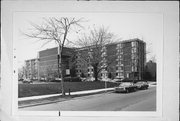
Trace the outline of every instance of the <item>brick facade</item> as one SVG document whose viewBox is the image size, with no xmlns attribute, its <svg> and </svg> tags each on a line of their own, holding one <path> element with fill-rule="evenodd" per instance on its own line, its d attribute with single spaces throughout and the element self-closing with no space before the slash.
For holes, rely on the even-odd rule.
<svg viewBox="0 0 180 121">
<path fill-rule="evenodd" d="M 94 47 L 78 48 L 64 48 L 62 57 L 63 67 L 63 72 L 65 76 L 66 74 L 67 69 L 70 69 L 71 74 L 70 75 L 82 77 L 93 77 L 94 75 L 94 69 L 91 63 L 92 60 L 91 55 L 92 57 L 95 51 L 97 55 L 98 55 L 100 60 L 99 68 L 102 68 L 98 76 L 100 78 L 122 78 L 120 79 L 128 78 L 132 79 L 139 80 L 143 79 L 143 75 L 146 59 L 146 43 L 139 39 L 132 39 L 130 40 L 125 40 L 117 43 L 113 43 L 105 45 L 97 49 L 101 49 L 97 51 Z M 38 76 L 41 77 L 49 76 L 50 77 L 57 77 L 58 75 L 58 48 L 56 47 L 57 48 L 53 48 L 45 50 L 39 52 L 38 62 L 36 67 L 38 71 Z M 99 55 L 97 54 L 100 53 Z"/>
<path fill-rule="evenodd" d="M 128 40 L 122 41 L 118 43 L 114 43 L 106 45 L 103 48 L 102 46 L 102 51 L 101 60 L 102 64 L 101 65 L 103 69 L 102 69 L 100 74 L 99 75 L 100 78 L 105 77 L 105 78 L 109 77 L 114 78 L 120 78 L 122 79 L 127 78 L 132 79 L 139 80 L 143 79 L 143 75 L 146 58 L 145 50 L 146 46 L 145 42 L 142 41 L 138 39 L 131 39 L 133 40 Z M 81 49 L 81 50 L 77 52 L 77 63 L 76 63 L 78 68 L 76 68 L 77 72 L 78 77 L 79 76 L 83 74 L 83 75 L 92 77 L 93 75 L 93 67 L 90 65 L 89 65 L 87 61 L 82 61 L 81 56 L 83 56 L 88 55 L 88 54 L 90 50 L 88 48 L 86 49 Z M 103 66 L 105 66 L 106 69 L 105 70 Z"/>
<path fill-rule="evenodd" d="M 24 71 L 25 76 L 24 74 L 25 78 L 33 79 L 37 79 L 38 77 L 38 60 L 36 59 L 29 59 L 31 60 L 26 60 L 25 63 L 25 71 L 24 69 L 25 73 Z"/>
</svg>

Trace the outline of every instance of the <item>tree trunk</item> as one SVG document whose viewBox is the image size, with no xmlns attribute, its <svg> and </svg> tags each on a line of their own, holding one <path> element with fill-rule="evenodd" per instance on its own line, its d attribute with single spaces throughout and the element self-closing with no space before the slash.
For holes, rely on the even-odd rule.
<svg viewBox="0 0 180 121">
<path fill-rule="evenodd" d="M 64 96 L 65 95 L 64 86 L 64 79 L 62 69 L 62 62 L 60 62 L 60 67 L 61 67 L 60 71 L 61 81 L 61 87 L 62 95 Z M 61 60 L 61 59 L 60 58 L 60 60 Z"/>
<path fill-rule="evenodd" d="M 59 80 L 61 77 L 61 92 L 63 96 L 65 95 L 64 86 L 64 79 L 62 71 L 62 66 L 63 68 L 62 63 L 62 50 L 60 44 L 59 47 L 59 51 L 58 55 L 59 53 L 58 60 L 58 70 Z"/>
<path fill-rule="evenodd" d="M 98 81 L 98 64 L 96 64 L 93 66 L 94 70 L 94 75 L 95 81 Z"/>
</svg>

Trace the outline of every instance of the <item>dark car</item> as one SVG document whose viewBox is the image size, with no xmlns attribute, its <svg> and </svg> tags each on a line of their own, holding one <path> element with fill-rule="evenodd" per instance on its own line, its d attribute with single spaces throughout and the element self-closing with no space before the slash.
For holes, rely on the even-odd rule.
<svg viewBox="0 0 180 121">
<path fill-rule="evenodd" d="M 144 89 L 148 89 L 149 86 L 147 82 L 140 81 L 139 83 L 138 81 L 135 85 L 137 86 L 137 89 L 143 90 Z"/>
<path fill-rule="evenodd" d="M 134 83 L 130 82 L 122 82 L 117 88 L 116 86 L 114 91 L 117 92 L 128 92 L 126 93 L 131 92 L 132 92 L 136 90 L 137 88 L 136 84 L 135 86 Z"/>
<path fill-rule="evenodd" d="M 17 80 L 19 81 L 23 81 L 25 79 L 20 78 L 22 79 Z"/>
</svg>

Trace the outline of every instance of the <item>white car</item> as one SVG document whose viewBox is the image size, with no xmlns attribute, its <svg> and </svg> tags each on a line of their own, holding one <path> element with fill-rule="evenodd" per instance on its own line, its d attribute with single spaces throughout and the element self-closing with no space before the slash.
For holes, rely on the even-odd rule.
<svg viewBox="0 0 180 121">
<path fill-rule="evenodd" d="M 137 88 L 136 84 L 135 86 L 134 83 L 130 82 L 125 82 L 121 83 L 118 87 L 115 87 L 114 91 L 117 92 L 128 92 L 126 93 L 130 92 L 135 91 Z"/>
<path fill-rule="evenodd" d="M 34 82 L 28 78 L 27 78 L 23 80 L 23 83 L 28 83 L 29 84 Z"/>
<path fill-rule="evenodd" d="M 90 78 L 87 78 L 83 81 L 94 81 L 96 79 L 93 77 L 88 77 Z"/>
<path fill-rule="evenodd" d="M 120 82 L 122 80 L 120 78 L 116 78 L 111 81 L 113 82 Z"/>
<path fill-rule="evenodd" d="M 112 80 L 109 78 L 102 78 L 101 81 L 111 82 Z"/>
</svg>

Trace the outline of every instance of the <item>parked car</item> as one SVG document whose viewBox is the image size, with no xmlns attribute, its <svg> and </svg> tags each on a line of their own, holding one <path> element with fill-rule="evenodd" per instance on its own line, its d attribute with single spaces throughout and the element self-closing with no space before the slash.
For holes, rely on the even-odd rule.
<svg viewBox="0 0 180 121">
<path fill-rule="evenodd" d="M 85 81 L 86 79 L 87 78 L 80 77 L 81 81 Z"/>
<path fill-rule="evenodd" d="M 22 79 L 17 80 L 19 81 L 23 81 L 25 79 L 20 78 Z"/>
<path fill-rule="evenodd" d="M 135 86 L 134 83 L 130 82 L 122 82 L 117 88 L 116 86 L 114 91 L 117 92 L 128 92 L 126 93 L 130 92 L 135 91 L 137 88 L 136 84 Z"/>
<path fill-rule="evenodd" d="M 115 78 L 111 81 L 114 82 L 121 82 L 122 79 L 120 78 Z"/>
<path fill-rule="evenodd" d="M 28 83 L 29 84 L 34 82 L 31 80 L 32 79 L 27 78 L 23 80 L 23 83 Z"/>
<path fill-rule="evenodd" d="M 150 85 L 157 85 L 157 83 L 155 82 L 149 82 Z"/>
<path fill-rule="evenodd" d="M 94 81 L 96 79 L 93 77 L 89 77 L 84 80 L 85 81 Z"/>
<path fill-rule="evenodd" d="M 147 82 L 141 81 L 139 83 L 138 81 L 135 85 L 137 86 L 137 89 L 148 89 L 149 86 Z"/>
<path fill-rule="evenodd" d="M 109 78 L 103 78 L 98 80 L 102 81 L 111 82 L 113 81 Z"/>
</svg>

